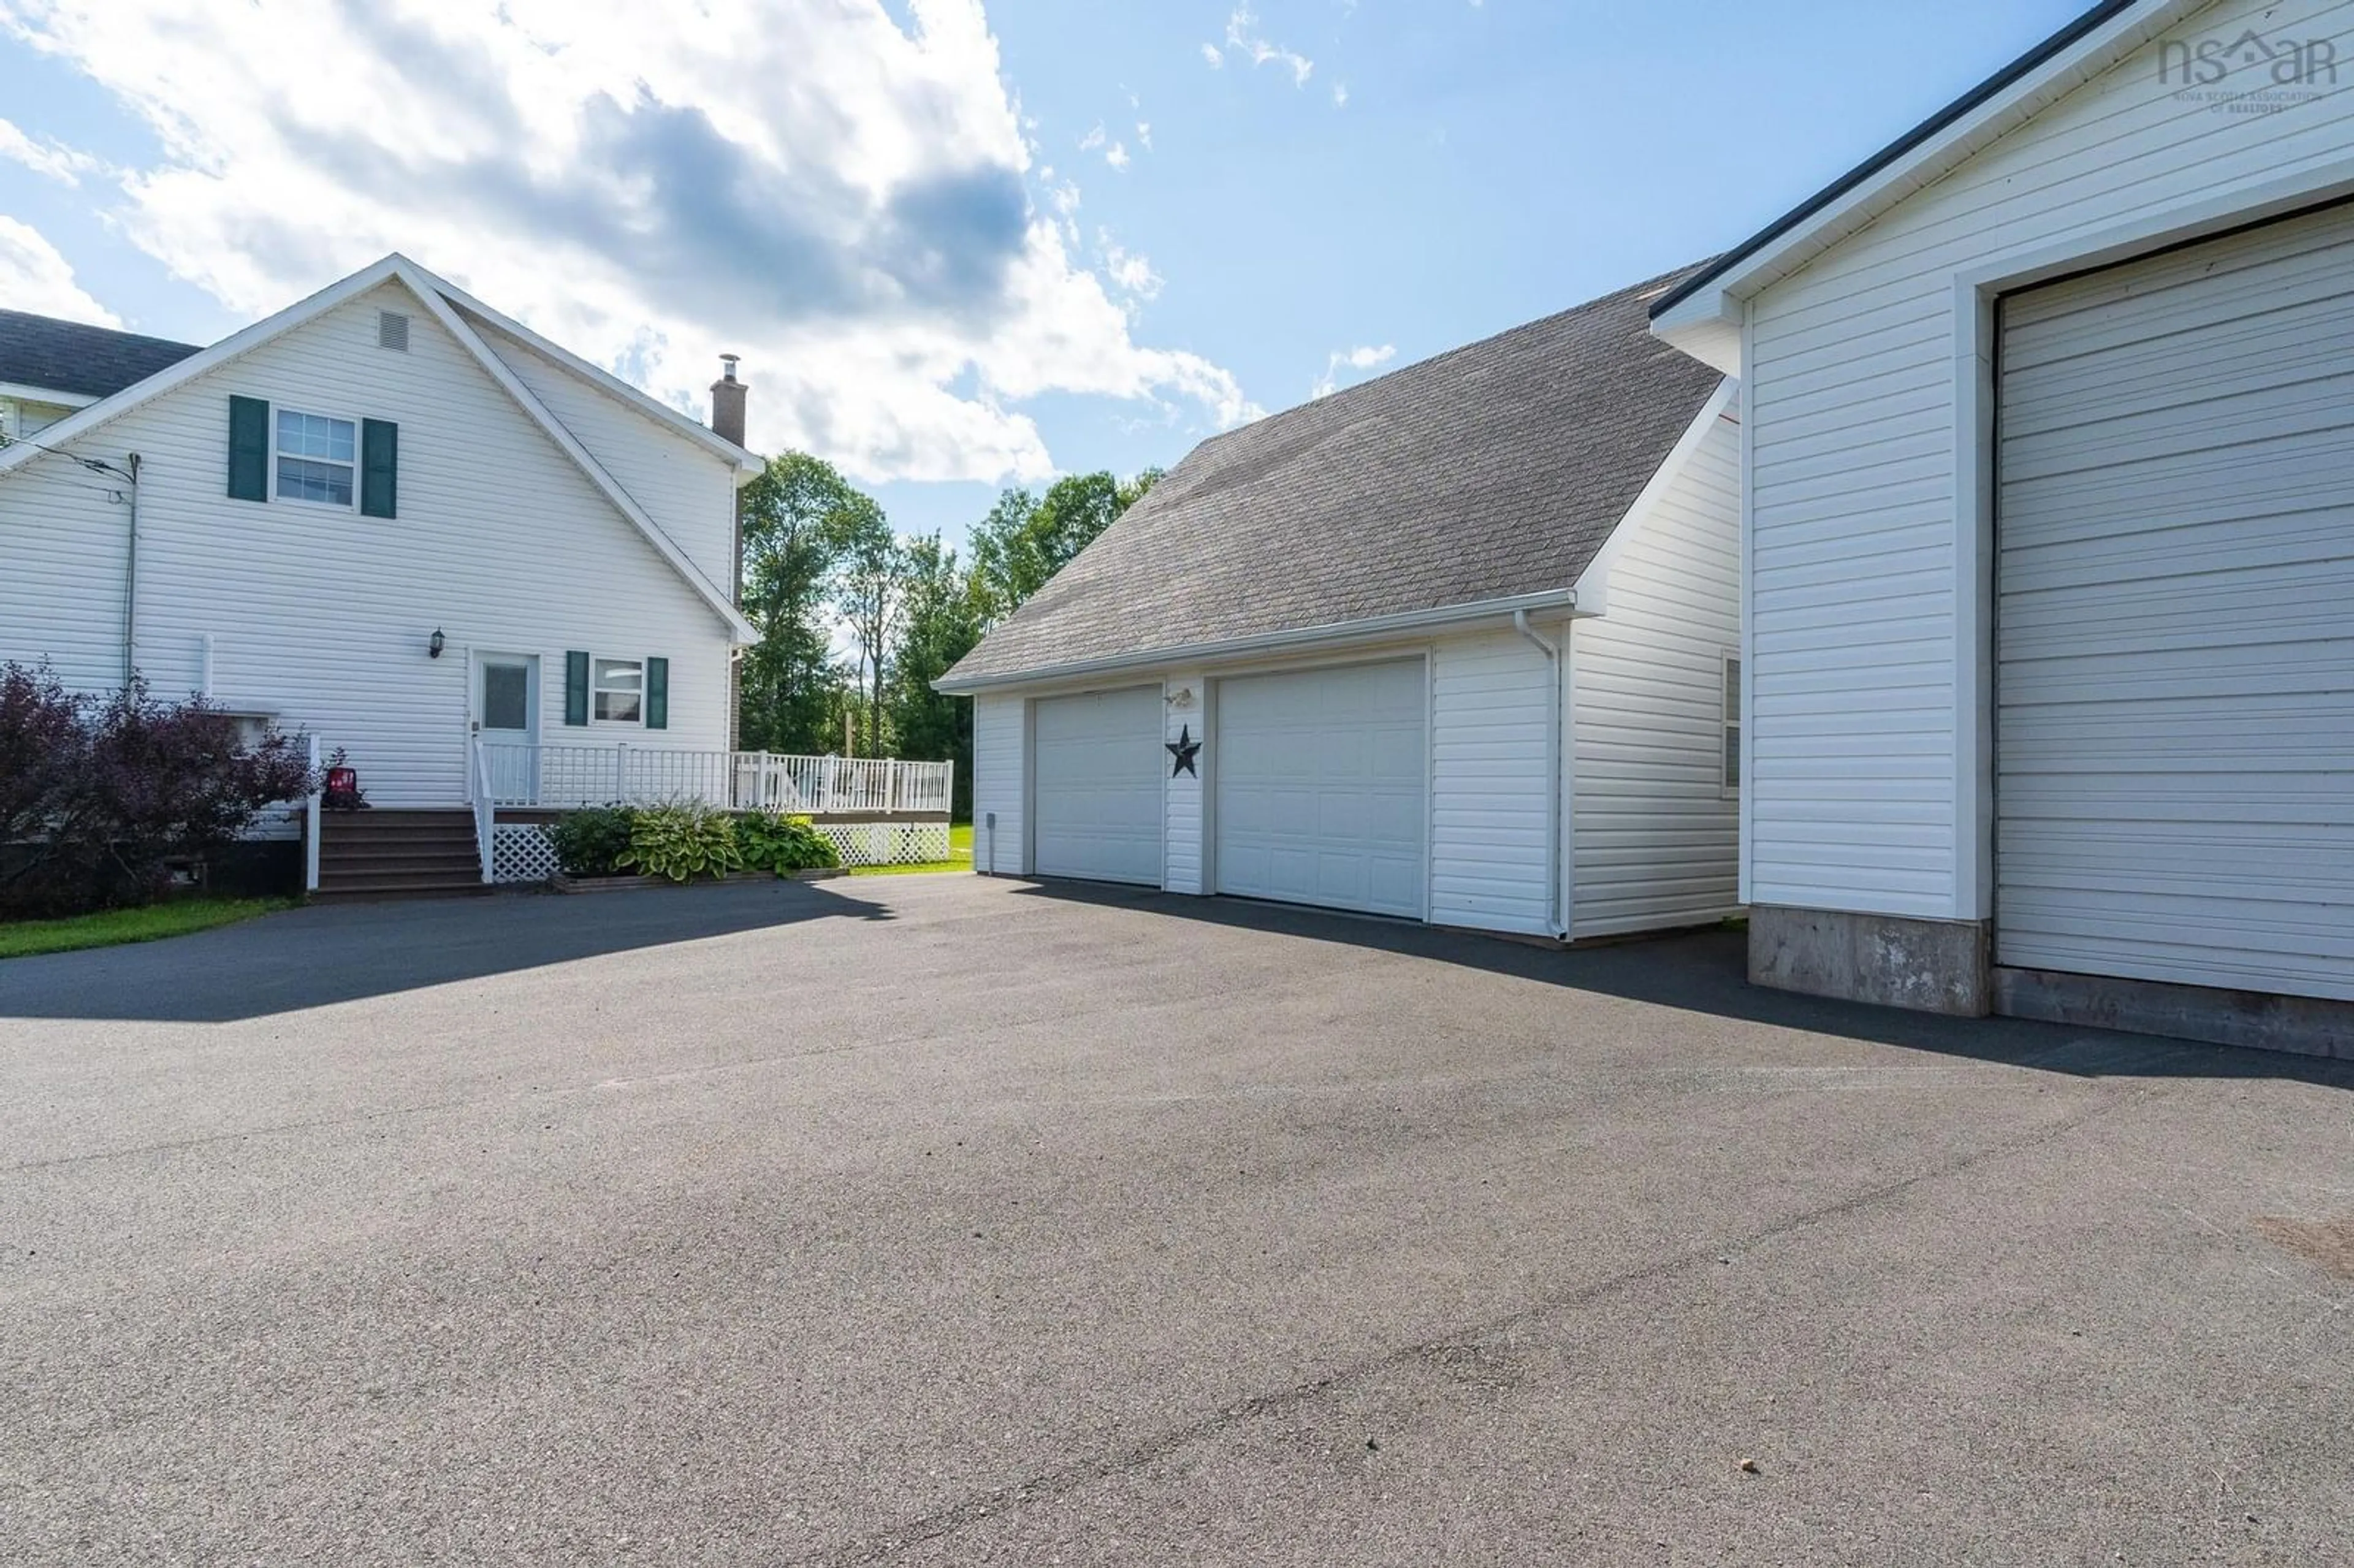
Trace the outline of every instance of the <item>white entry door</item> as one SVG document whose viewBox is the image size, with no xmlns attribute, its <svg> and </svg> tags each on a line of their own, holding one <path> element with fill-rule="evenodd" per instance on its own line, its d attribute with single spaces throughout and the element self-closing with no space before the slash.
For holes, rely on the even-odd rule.
<svg viewBox="0 0 2354 1568">
<path fill-rule="evenodd" d="M 482 745 L 495 803 L 529 806 L 537 802 L 539 778 L 538 731 L 538 662 L 535 656 L 490 653 L 477 656 L 475 687 L 475 730 Z"/>
<path fill-rule="evenodd" d="M 1037 874 L 1159 885 L 1161 881 L 1164 790 L 1163 699 L 1158 685 L 1040 700 L 1034 705 L 1033 800 L 1035 821 L 1034 868 Z"/>
<path fill-rule="evenodd" d="M 1232 679 L 1217 686 L 1214 758 L 1216 891 L 1228 894 L 1414 917 L 1423 916 L 1427 778 L 1426 670 L 1416 660 Z"/>
</svg>

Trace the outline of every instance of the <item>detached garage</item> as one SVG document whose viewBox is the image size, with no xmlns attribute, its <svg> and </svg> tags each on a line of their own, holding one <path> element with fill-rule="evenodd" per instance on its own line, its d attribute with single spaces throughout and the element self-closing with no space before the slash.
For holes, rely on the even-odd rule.
<svg viewBox="0 0 2354 1568">
<path fill-rule="evenodd" d="M 1999 1012 L 2354 1056 L 2354 100 L 2344 88 L 2354 6 L 2109 0 L 1653 305 L 1654 330 L 1747 388 L 1744 877 L 1754 979 L 1791 989 L 1965 1013 Z"/>
<path fill-rule="evenodd" d="M 1736 706 L 1738 411 L 1734 384 L 1649 335 L 1645 308 L 1679 273 L 1468 346 L 1204 442 L 938 683 L 975 698 L 977 869 L 1000 874 L 1127 884 L 1557 938 L 1702 924 L 1734 913 L 1740 746 Z"/>
</svg>

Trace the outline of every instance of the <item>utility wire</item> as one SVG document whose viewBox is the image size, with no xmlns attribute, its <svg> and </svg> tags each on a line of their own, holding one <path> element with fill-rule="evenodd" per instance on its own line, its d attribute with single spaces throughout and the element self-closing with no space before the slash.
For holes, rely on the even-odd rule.
<svg viewBox="0 0 2354 1568">
<path fill-rule="evenodd" d="M 29 446 L 37 450 L 62 457 L 91 471 L 132 481 L 133 477 L 128 471 L 104 461 L 87 457 L 37 441 L 27 437 L 12 437 L 0 443 L 0 450 L 18 445 Z"/>
</svg>

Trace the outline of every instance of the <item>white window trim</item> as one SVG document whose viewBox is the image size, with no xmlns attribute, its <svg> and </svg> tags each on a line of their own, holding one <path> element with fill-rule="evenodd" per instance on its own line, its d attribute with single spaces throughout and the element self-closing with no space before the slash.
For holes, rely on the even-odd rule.
<svg viewBox="0 0 2354 1568">
<path fill-rule="evenodd" d="M 591 651 L 589 657 L 589 673 L 588 694 L 588 721 L 591 727 L 644 730 L 647 697 L 646 682 L 646 655 L 601 655 Z M 636 666 L 638 673 L 638 716 L 634 719 L 608 719 L 599 715 L 597 699 L 599 689 L 598 669 L 601 662 L 631 663 Z M 609 688 L 619 692 L 625 688 Z"/>
<path fill-rule="evenodd" d="M 1721 799 L 1738 800 L 1751 758 L 1746 742 L 1746 709 L 1736 715 L 1734 709 L 1744 674 L 1741 652 L 1734 649 L 1721 650 L 1719 678 L 1720 716 L 1720 743 L 1717 773 Z M 1726 782 L 1727 761 L 1734 763 L 1732 782 Z"/>
<path fill-rule="evenodd" d="M 271 502 L 351 513 L 357 511 L 361 496 L 364 422 L 359 417 L 312 408 L 274 404 L 270 408 L 269 486 Z M 287 413 L 348 423 L 353 429 L 353 458 L 348 466 L 332 459 L 308 457 L 298 453 L 283 453 L 280 446 L 279 419 Z M 284 493 L 281 487 L 280 462 L 283 456 L 300 461 L 349 467 L 352 474 L 351 501 L 345 504 Z"/>
</svg>

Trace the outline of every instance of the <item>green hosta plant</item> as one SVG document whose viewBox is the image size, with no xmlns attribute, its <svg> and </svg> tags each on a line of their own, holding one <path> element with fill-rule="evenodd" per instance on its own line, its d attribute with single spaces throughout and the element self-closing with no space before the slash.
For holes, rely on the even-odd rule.
<svg viewBox="0 0 2354 1568">
<path fill-rule="evenodd" d="M 631 816 L 629 844 L 621 863 L 638 871 L 680 882 L 705 876 L 718 876 L 743 867 L 733 819 L 726 812 L 698 801 L 684 800 L 638 810 Z"/>
<path fill-rule="evenodd" d="M 770 812 L 750 812 L 736 818 L 736 837 L 746 868 L 770 871 L 780 876 L 796 871 L 838 865 L 840 857 L 832 842 L 814 829 L 810 819 Z"/>
</svg>

